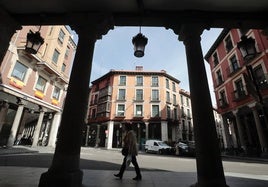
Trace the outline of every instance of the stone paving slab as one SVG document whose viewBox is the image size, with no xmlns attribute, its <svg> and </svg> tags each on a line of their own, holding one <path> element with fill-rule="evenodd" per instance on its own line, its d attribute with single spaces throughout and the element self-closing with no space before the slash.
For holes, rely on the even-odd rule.
<svg viewBox="0 0 268 187">
<path fill-rule="evenodd" d="M 143 171 L 143 179 L 140 181 L 133 181 L 132 179 L 136 173 L 132 171 L 126 171 L 122 180 L 116 179 L 113 175 L 115 171 L 99 170 L 83 170 L 84 175 L 83 180 L 83 187 L 161 187 L 165 186 L 168 187 L 188 187 L 196 181 L 196 174 L 192 172 L 177 172 L 155 171 Z M 47 171 L 47 168 L 16 167 L 8 167 L 0 166 L 0 187 L 37 187 L 39 182 L 40 177 L 42 173 Z M 259 180 L 255 179 L 251 176 L 234 177 L 230 176 L 226 176 L 227 184 L 231 187 L 268 187 L 268 180 Z"/>
</svg>

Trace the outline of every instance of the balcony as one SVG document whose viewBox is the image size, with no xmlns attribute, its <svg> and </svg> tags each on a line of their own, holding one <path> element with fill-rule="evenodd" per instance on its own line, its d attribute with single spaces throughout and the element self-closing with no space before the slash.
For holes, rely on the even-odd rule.
<svg viewBox="0 0 268 187">
<path fill-rule="evenodd" d="M 153 102 L 160 102 L 160 100 L 157 96 L 157 98 L 155 97 L 151 97 L 150 101 Z"/>
<path fill-rule="evenodd" d="M 229 106 L 229 105 L 226 100 L 226 99 L 221 98 L 218 100 L 219 106 L 219 108 L 225 108 Z"/>
<path fill-rule="evenodd" d="M 248 93 L 245 91 L 245 87 L 241 87 L 243 88 L 240 88 L 236 90 L 232 93 L 233 97 L 233 101 L 239 101 L 243 100 L 248 97 Z"/>
</svg>

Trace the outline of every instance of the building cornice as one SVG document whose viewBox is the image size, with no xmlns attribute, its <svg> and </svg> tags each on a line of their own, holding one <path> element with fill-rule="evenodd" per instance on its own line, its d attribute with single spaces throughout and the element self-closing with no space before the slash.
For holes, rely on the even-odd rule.
<svg viewBox="0 0 268 187">
<path fill-rule="evenodd" d="M 96 83 L 101 81 L 113 75 L 119 75 L 117 74 L 124 75 L 157 75 L 166 77 L 170 79 L 179 84 L 180 82 L 179 80 L 172 76 L 166 73 L 166 71 L 162 70 L 158 72 L 156 71 L 136 71 L 120 70 L 111 70 L 111 71 L 107 73 L 99 78 L 93 81 L 92 80 L 92 84 L 96 84 Z"/>
</svg>

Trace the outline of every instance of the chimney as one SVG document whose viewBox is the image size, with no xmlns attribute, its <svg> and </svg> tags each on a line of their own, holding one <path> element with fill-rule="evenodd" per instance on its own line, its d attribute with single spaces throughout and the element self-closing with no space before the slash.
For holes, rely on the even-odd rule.
<svg viewBox="0 0 268 187">
<path fill-rule="evenodd" d="M 143 71 L 143 66 L 136 66 L 136 71 Z"/>
</svg>

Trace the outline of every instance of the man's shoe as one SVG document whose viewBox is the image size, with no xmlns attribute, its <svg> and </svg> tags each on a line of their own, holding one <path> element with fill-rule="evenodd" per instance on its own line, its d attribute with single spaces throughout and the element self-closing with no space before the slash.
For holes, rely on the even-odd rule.
<svg viewBox="0 0 268 187">
<path fill-rule="evenodd" d="M 122 175 L 118 174 L 114 174 L 114 176 L 120 178 L 118 179 L 122 179 Z"/>
<path fill-rule="evenodd" d="M 137 177 L 133 178 L 133 180 L 138 180 L 136 181 L 141 180 L 142 180 L 142 177 L 140 176 L 135 176 Z"/>
</svg>

